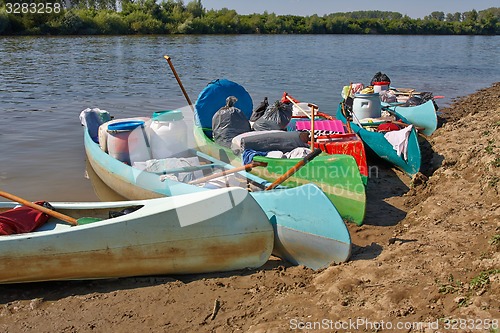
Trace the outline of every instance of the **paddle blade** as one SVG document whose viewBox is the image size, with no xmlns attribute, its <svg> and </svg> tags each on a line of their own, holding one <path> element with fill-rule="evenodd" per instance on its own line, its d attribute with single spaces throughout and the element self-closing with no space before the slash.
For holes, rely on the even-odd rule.
<svg viewBox="0 0 500 333">
<path fill-rule="evenodd" d="M 102 221 L 102 219 L 100 218 L 86 217 L 84 217 L 77 220 L 77 222 L 78 225 L 83 225 L 96 222 Z"/>
</svg>

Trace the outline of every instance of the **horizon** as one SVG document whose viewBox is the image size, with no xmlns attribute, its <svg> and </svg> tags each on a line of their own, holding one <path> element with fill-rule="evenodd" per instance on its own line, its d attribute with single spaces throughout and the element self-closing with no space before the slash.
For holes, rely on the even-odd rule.
<svg viewBox="0 0 500 333">
<path fill-rule="evenodd" d="M 498 8 L 498 0 L 478 0 L 473 2 L 443 1 L 422 0 L 418 3 L 405 2 L 393 0 L 386 0 L 381 9 L 381 4 L 376 2 L 365 0 L 359 0 L 355 2 L 344 2 L 338 3 L 333 1 L 317 0 L 254 0 L 250 2 L 243 0 L 201 0 L 203 7 L 208 10 L 219 10 L 223 8 L 234 10 L 241 15 L 256 14 L 263 14 L 264 12 L 273 13 L 277 15 L 288 15 L 307 16 L 316 15 L 321 16 L 336 13 L 363 11 L 384 11 L 397 12 L 415 19 L 427 16 L 434 12 L 454 13 L 458 12 L 462 13 L 474 10 L 479 11 L 485 10 L 491 8 Z"/>
</svg>

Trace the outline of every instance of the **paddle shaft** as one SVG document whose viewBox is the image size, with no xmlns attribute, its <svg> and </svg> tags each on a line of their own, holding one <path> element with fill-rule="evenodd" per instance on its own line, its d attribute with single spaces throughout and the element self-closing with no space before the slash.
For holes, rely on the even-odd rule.
<svg viewBox="0 0 500 333">
<path fill-rule="evenodd" d="M 190 99 L 174 67 L 172 63 L 171 58 L 167 55 L 164 56 L 164 57 L 167 61 L 178 83 L 182 91 L 185 98 L 194 113 L 194 108 Z"/>
<path fill-rule="evenodd" d="M 286 94 L 286 98 L 295 106 L 305 115 L 309 118 L 311 119 L 311 116 L 304 110 L 291 98 L 287 95 Z"/>
<path fill-rule="evenodd" d="M 309 103 L 308 105 L 311 109 L 311 115 L 310 115 L 304 110 L 291 98 L 287 95 L 286 94 L 286 98 L 304 114 L 309 118 L 311 123 L 310 140 L 310 146 L 312 151 L 314 148 L 314 140 L 315 142 L 314 133 L 314 129 L 315 113 L 315 109 L 319 107 L 314 104 Z"/>
<path fill-rule="evenodd" d="M 316 105 L 312 104 L 307 105 L 311 108 L 311 116 L 310 120 L 311 124 L 310 141 L 310 149 L 313 150 L 314 150 L 314 145 L 315 139 L 314 135 L 315 125 L 315 111 Z"/>
<path fill-rule="evenodd" d="M 234 169 L 225 170 L 221 172 L 209 175 L 205 177 L 194 180 L 189 182 L 188 184 L 193 184 L 191 185 L 202 183 L 212 179 L 218 178 L 227 175 L 235 173 L 242 171 L 250 171 L 252 168 L 260 166 L 267 166 L 267 163 L 253 161 L 255 162 L 238 167 L 232 168 Z"/>
<path fill-rule="evenodd" d="M 344 100 L 341 105 L 342 112 L 344 116 L 346 119 L 346 125 L 348 132 L 349 133 L 353 133 L 350 122 L 345 106 L 345 100 Z M 350 95 L 351 94 L 352 82 L 349 85 L 349 86 L 346 98 L 347 99 Z"/>
<path fill-rule="evenodd" d="M 316 157 L 322 152 L 321 149 L 317 148 L 312 152 L 310 153 L 302 159 L 295 165 L 291 168 L 284 174 L 267 187 L 265 190 L 271 190 L 275 188 L 286 180 L 294 174 L 301 168 L 310 161 Z"/>
<path fill-rule="evenodd" d="M 71 217 L 47 208 L 31 202 L 22 198 L 16 196 L 12 194 L 2 191 L 0 191 L 0 196 L 19 203 L 26 206 L 30 207 L 51 216 L 67 222 L 73 225 L 78 225 L 77 220 Z"/>
</svg>

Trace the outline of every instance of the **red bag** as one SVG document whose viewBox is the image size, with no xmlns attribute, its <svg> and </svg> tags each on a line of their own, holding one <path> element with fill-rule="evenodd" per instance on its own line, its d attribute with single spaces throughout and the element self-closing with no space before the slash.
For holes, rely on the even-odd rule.
<svg viewBox="0 0 500 333">
<path fill-rule="evenodd" d="M 27 233 L 32 231 L 47 222 L 50 216 L 33 208 L 25 206 L 22 206 L 0 213 L 0 235 L 7 235 L 23 233 Z M 45 201 L 38 201 L 34 203 L 36 204 L 44 206 Z"/>
<path fill-rule="evenodd" d="M 385 132 L 394 131 L 400 130 L 400 127 L 397 125 L 393 123 L 382 123 L 384 124 L 380 124 L 377 128 L 377 131 L 381 132 Z"/>
</svg>

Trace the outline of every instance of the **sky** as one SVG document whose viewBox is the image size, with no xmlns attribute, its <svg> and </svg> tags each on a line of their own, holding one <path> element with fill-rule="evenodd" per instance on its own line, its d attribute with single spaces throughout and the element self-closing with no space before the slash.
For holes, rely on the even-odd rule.
<svg viewBox="0 0 500 333">
<path fill-rule="evenodd" d="M 422 18 L 435 11 L 443 11 L 445 14 L 458 12 L 462 13 L 474 9 L 478 11 L 493 7 L 500 7 L 499 0 L 421 0 L 417 1 L 397 0 L 386 0 L 382 1 L 372 0 L 264 0 L 202 0 L 203 7 L 208 10 L 226 8 L 236 10 L 238 14 L 264 13 L 265 11 L 279 15 L 290 15 L 309 16 L 315 14 L 322 16 L 326 14 L 338 12 L 348 12 L 366 10 L 395 11 L 413 18 Z"/>
</svg>

